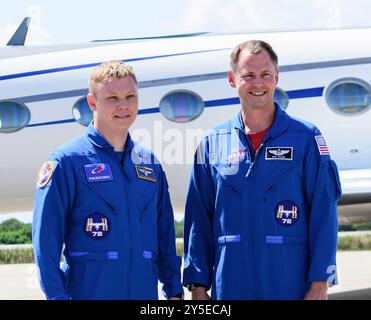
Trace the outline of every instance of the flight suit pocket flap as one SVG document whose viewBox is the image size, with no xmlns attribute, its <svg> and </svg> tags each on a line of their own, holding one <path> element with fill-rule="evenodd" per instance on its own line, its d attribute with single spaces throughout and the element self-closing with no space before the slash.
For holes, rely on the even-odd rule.
<svg viewBox="0 0 371 320">
<path fill-rule="evenodd" d="M 89 252 L 69 251 L 65 256 L 68 263 L 81 262 L 81 261 L 98 260 L 117 260 L 118 258 L 118 252 L 116 251 L 109 251 L 93 252 Z"/>
<path fill-rule="evenodd" d="M 144 210 L 153 199 L 153 197 L 157 188 L 157 184 L 153 182 L 149 182 L 145 185 L 147 186 L 143 186 L 140 188 L 134 188 L 134 190 L 140 190 L 142 191 L 138 193 L 140 194 L 135 195 L 136 203 L 139 210 L 141 212 Z"/>
<path fill-rule="evenodd" d="M 270 244 L 275 244 L 300 245 L 304 245 L 308 243 L 308 237 L 306 236 L 288 236 L 284 235 L 282 236 L 278 236 L 266 235 L 265 242 L 265 243 Z"/>
<path fill-rule="evenodd" d="M 233 235 L 219 236 L 218 239 L 218 244 L 224 244 L 240 242 L 241 241 L 241 237 L 240 234 L 236 234 L 238 235 Z"/>
<path fill-rule="evenodd" d="M 92 183 L 87 182 L 85 176 L 80 175 L 79 178 L 80 182 L 81 182 L 89 189 L 94 193 L 96 194 L 105 201 L 112 211 L 116 211 L 117 209 L 113 200 L 107 190 L 107 186 L 103 183 L 98 182 Z"/>
<path fill-rule="evenodd" d="M 143 258 L 146 259 L 153 260 L 157 260 L 157 254 L 155 252 L 146 250 L 143 250 Z"/>
<path fill-rule="evenodd" d="M 247 168 L 244 167 L 247 167 L 240 163 L 241 164 L 236 164 L 228 166 L 228 165 L 219 164 L 217 165 L 213 165 L 213 166 L 216 170 L 221 178 L 230 186 L 236 191 L 239 192 L 243 192 L 243 190 L 245 186 L 244 182 L 245 178 L 245 174 L 241 174 L 244 172 L 247 172 Z"/>
<path fill-rule="evenodd" d="M 279 170 L 275 170 L 275 172 L 268 172 L 267 176 L 261 181 L 264 183 L 262 183 L 264 190 L 268 192 L 272 190 L 272 188 L 284 178 L 288 171 L 293 169 L 292 168 L 298 163 L 292 162 L 288 163 L 284 163 L 284 166 Z"/>
</svg>

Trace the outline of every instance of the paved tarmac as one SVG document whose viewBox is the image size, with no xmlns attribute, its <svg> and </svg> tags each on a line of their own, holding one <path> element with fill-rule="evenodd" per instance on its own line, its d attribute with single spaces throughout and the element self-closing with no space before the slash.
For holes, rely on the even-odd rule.
<svg viewBox="0 0 371 320">
<path fill-rule="evenodd" d="M 345 252 L 338 252 L 338 261 L 339 285 L 329 289 L 329 299 L 349 300 L 354 299 L 371 300 L 371 251 L 347 251 Z M 40 289 L 37 278 L 36 269 L 34 264 L 17 264 L 13 265 L 0 265 L 0 300 L 37 300 L 44 299 L 44 295 Z M 186 291 L 185 299 L 190 299 L 190 293 Z M 159 296 L 163 299 L 162 295 L 159 287 Z"/>
</svg>

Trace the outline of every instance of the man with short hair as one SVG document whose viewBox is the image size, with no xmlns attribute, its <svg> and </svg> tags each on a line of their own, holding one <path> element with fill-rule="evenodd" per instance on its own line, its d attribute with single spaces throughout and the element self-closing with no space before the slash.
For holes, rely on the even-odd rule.
<svg viewBox="0 0 371 320">
<path fill-rule="evenodd" d="M 158 279 L 163 283 L 163 293 L 167 299 L 181 299 L 183 291 L 180 280 L 180 257 L 176 256 L 173 213 L 165 174 L 151 152 L 132 140 L 128 131 L 136 118 L 138 109 L 138 94 L 137 81 L 132 68 L 119 61 L 111 61 L 98 66 L 91 75 L 87 100 L 94 114 L 94 119 L 83 136 L 73 140 L 57 149 L 39 171 L 35 196 L 33 227 L 33 245 L 42 288 L 48 299 L 158 299 Z M 65 260 L 62 270 L 60 264 L 62 248 Z"/>
<path fill-rule="evenodd" d="M 337 202 L 342 194 L 336 164 L 330 157 L 329 150 L 321 133 L 314 125 L 291 117 L 274 102 L 274 94 L 279 76 L 277 56 L 270 45 L 264 41 L 252 40 L 238 45 L 232 52 L 228 77 L 230 85 L 236 89 L 240 98 L 241 110 L 236 117 L 208 132 L 201 142 L 196 153 L 186 204 L 184 234 L 184 267 L 183 284 L 191 290 L 193 299 L 209 299 L 207 292 L 212 287 L 211 298 L 216 299 L 326 299 L 328 284 L 336 283 L 337 213 Z"/>
</svg>

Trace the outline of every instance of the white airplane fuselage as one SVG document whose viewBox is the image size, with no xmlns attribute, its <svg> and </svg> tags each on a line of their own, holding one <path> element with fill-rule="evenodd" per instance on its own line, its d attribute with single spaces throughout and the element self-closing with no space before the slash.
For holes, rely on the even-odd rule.
<svg viewBox="0 0 371 320">
<path fill-rule="evenodd" d="M 200 138 L 205 130 L 234 116 L 241 107 L 236 101 L 237 92 L 229 86 L 226 73 L 232 48 L 237 44 L 248 39 L 261 39 L 269 42 L 278 54 L 280 70 L 279 87 L 287 92 L 290 98 L 287 110 L 289 114 L 316 124 L 326 139 L 332 156 L 341 171 L 356 170 L 365 181 L 360 190 L 356 180 L 352 190 L 343 180 L 343 192 L 371 192 L 371 109 L 359 114 L 347 116 L 333 111 L 326 102 L 325 94 L 330 84 L 338 79 L 357 78 L 371 84 L 371 29 L 354 29 L 352 30 L 316 31 L 255 34 L 209 35 L 191 37 L 102 43 L 54 48 L 34 48 L 26 47 L 0 48 L 0 101 L 9 100 L 22 102 L 30 109 L 31 119 L 27 127 L 15 133 L 0 133 L 1 156 L 0 161 L 0 212 L 32 210 L 36 177 L 38 170 L 54 149 L 69 140 L 83 134 L 86 128 L 73 120 L 72 105 L 87 92 L 88 79 L 93 67 L 98 63 L 110 60 L 123 60 L 134 67 L 139 83 L 139 114 L 131 130 L 133 136 L 152 149 L 162 163 L 168 178 L 172 202 L 176 211 L 183 212 L 193 154 Z M 174 90 L 189 90 L 199 95 L 205 103 L 205 108 L 199 117 L 187 123 L 177 123 L 165 119 L 157 108 L 162 97 Z"/>
</svg>

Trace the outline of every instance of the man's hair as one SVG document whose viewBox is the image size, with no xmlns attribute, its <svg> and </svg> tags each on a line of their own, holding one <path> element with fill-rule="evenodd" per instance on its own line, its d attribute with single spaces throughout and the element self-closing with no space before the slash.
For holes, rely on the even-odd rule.
<svg viewBox="0 0 371 320">
<path fill-rule="evenodd" d="M 96 67 L 93 71 L 90 77 L 89 82 L 89 92 L 95 95 L 96 87 L 97 83 L 103 82 L 104 80 L 113 79 L 120 79 L 129 76 L 131 76 L 137 85 L 137 80 L 133 70 L 131 66 L 127 65 L 121 61 L 109 61 L 101 64 Z"/>
<path fill-rule="evenodd" d="M 278 58 L 276 54 L 273 49 L 268 43 L 261 40 L 249 40 L 239 44 L 235 47 L 231 53 L 230 58 L 230 65 L 233 71 L 235 71 L 239 59 L 240 53 L 244 50 L 251 54 L 258 54 L 265 50 L 269 55 L 276 69 L 278 70 Z"/>
</svg>

